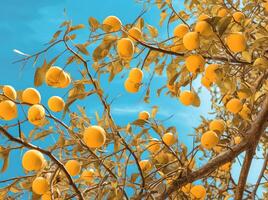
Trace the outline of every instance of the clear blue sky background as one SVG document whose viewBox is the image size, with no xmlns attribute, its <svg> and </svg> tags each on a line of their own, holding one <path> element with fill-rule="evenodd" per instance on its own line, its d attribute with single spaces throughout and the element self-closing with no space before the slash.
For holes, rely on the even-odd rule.
<svg viewBox="0 0 268 200">
<path fill-rule="evenodd" d="M 33 75 L 35 68 L 30 64 L 26 65 L 22 71 L 21 64 L 10 64 L 20 57 L 11 50 L 18 49 L 26 53 L 31 54 L 44 48 L 44 44 L 47 43 L 57 29 L 60 23 L 66 19 L 63 12 L 66 8 L 68 17 L 73 20 L 74 24 L 82 23 L 87 24 L 88 16 L 94 16 L 101 22 L 107 15 L 115 15 L 119 17 L 123 23 L 131 23 L 142 9 L 142 4 L 137 4 L 132 0 L 79 0 L 75 1 L 67 0 L 41 0 L 43 1 L 29 0 L 26 1 L 18 0 L 1 1 L 0 14 L 0 36 L 1 40 L 0 55 L 0 85 L 9 84 L 14 86 L 18 91 L 29 87 L 33 87 Z M 151 110 L 152 106 L 156 105 L 160 107 L 158 118 L 163 120 L 173 114 L 173 118 L 166 122 L 166 125 L 176 125 L 179 135 L 179 139 L 190 146 L 192 142 L 192 137 L 187 135 L 193 133 L 193 127 L 197 126 L 199 122 L 199 115 L 207 115 L 207 111 L 210 109 L 208 92 L 203 90 L 201 96 L 202 102 L 200 108 L 186 107 L 182 106 L 177 99 L 171 99 L 163 95 L 159 98 L 155 96 L 156 91 L 152 90 L 151 104 L 146 104 L 142 101 L 144 90 L 134 95 L 130 95 L 124 91 L 123 84 L 123 79 L 117 78 L 111 84 L 103 83 L 106 92 L 109 96 L 109 100 L 116 98 L 113 104 L 112 112 L 118 124 L 124 125 L 136 119 L 139 111 L 144 110 Z M 23 174 L 20 161 L 21 154 L 18 152 L 13 152 L 11 157 L 9 169 L 4 174 L 0 174 L 0 180 L 10 177 Z M 82 106 L 86 106 L 88 112 L 92 117 L 96 110 L 102 111 L 101 106 L 97 103 L 97 98 L 91 97 L 84 101 L 78 103 Z M 46 104 L 47 99 L 52 95 L 63 95 L 67 90 L 52 89 L 45 86 L 39 88 L 42 95 L 42 103 Z M 152 8 L 145 16 L 145 21 L 150 24 L 157 26 L 160 18 L 158 9 Z M 254 181 L 261 165 L 259 162 L 254 162 L 249 179 Z M 158 88 L 165 84 L 166 78 L 156 76 L 153 80 L 152 87 Z M 61 51 L 60 47 L 48 53 L 47 58 L 51 58 Z M 72 73 L 73 77 L 78 77 L 78 68 L 74 67 L 66 70 Z M 45 146 L 50 141 L 54 142 L 54 138 L 50 138 L 37 144 L 41 146 Z M 81 31 L 81 39 L 86 39 L 88 33 Z M 240 169 L 239 165 L 235 165 L 233 169 L 238 175 Z M 165 38 L 165 34 L 166 28 L 162 28 L 160 37 Z M 25 132 L 31 129 L 31 125 L 23 127 Z M 182 7 L 178 3 L 175 7 Z M 57 62 L 57 66 L 63 63 Z M 147 78 L 150 73 L 146 73 Z"/>
</svg>

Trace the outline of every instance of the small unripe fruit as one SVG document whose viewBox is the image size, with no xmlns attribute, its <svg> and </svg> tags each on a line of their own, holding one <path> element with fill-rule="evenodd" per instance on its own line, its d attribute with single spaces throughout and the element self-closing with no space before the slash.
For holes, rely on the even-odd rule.
<svg viewBox="0 0 268 200">
<path fill-rule="evenodd" d="M 183 38 L 184 35 L 189 32 L 189 28 L 188 26 L 184 24 L 179 24 L 181 25 L 176 26 L 173 33 L 174 36 L 179 38 Z"/>
<path fill-rule="evenodd" d="M 63 110 L 65 105 L 65 103 L 63 99 L 61 97 L 57 96 L 53 96 L 49 98 L 48 102 L 48 106 L 51 111 L 55 112 L 59 112 Z"/>
<path fill-rule="evenodd" d="M 149 112 L 145 111 L 141 111 L 139 114 L 139 119 L 147 120 L 151 117 L 150 116 Z"/>
<path fill-rule="evenodd" d="M 136 93 L 138 92 L 140 87 L 140 83 L 137 83 L 128 78 L 124 83 L 125 90 L 130 93 Z"/>
<path fill-rule="evenodd" d="M 162 137 L 163 142 L 167 145 L 170 146 L 171 146 L 176 143 L 176 140 L 177 142 L 175 135 L 173 133 L 167 132 L 169 133 L 165 133 Z"/>
<path fill-rule="evenodd" d="M 160 150 L 161 146 L 161 144 L 159 140 L 155 138 L 153 138 L 149 143 L 147 147 L 148 151 L 150 151 L 152 153 L 156 153 Z"/>
<path fill-rule="evenodd" d="M 81 165 L 79 161 L 75 160 L 69 160 L 65 165 L 65 167 L 67 171 L 71 176 L 75 176 L 79 174 L 81 170 Z"/>
<path fill-rule="evenodd" d="M 246 40 L 245 36 L 241 33 L 239 32 L 235 32 L 237 33 L 232 33 L 228 35 L 226 39 L 226 43 L 229 48 L 232 52 L 237 53 L 244 51 L 246 48 Z"/>
<path fill-rule="evenodd" d="M 149 160 L 141 160 L 139 163 L 140 167 L 143 172 L 147 172 L 151 170 L 152 169 L 152 165 Z"/>
<path fill-rule="evenodd" d="M 194 50 L 198 48 L 199 48 L 200 43 L 199 36 L 197 32 L 189 32 L 185 34 L 183 38 L 183 43 L 184 47 L 188 50 Z"/>
<path fill-rule="evenodd" d="M 143 77 L 143 71 L 141 69 L 137 68 L 132 68 L 129 73 L 129 79 L 134 82 L 136 83 L 140 83 L 142 81 Z"/>
<path fill-rule="evenodd" d="M 195 100 L 195 96 L 193 92 L 189 91 L 182 91 L 180 94 L 179 99 L 182 104 L 186 106 L 187 106 L 191 105 L 194 101 Z"/>
<path fill-rule="evenodd" d="M 5 100 L 0 102 L 0 117 L 1 119 L 6 120 L 8 121 L 16 118 L 18 114 L 17 109 L 17 107 L 15 103 L 9 100 Z"/>
<path fill-rule="evenodd" d="M 193 186 L 190 191 L 190 192 L 192 199 L 204 199 L 206 195 L 206 191 L 204 187 L 201 185 L 195 185 L 197 186 Z"/>
<path fill-rule="evenodd" d="M 112 32 L 119 31 L 121 28 L 122 24 L 119 18 L 115 16 L 108 16 L 108 17 L 104 19 L 103 24 L 109 26 L 108 31 L 105 32 Z"/>
<path fill-rule="evenodd" d="M 39 92 L 39 91 L 34 88 L 29 88 L 25 89 L 22 93 L 22 101 L 26 103 L 33 104 L 40 104 L 41 100 L 41 96 Z"/>
<path fill-rule="evenodd" d="M 37 126 L 42 124 L 42 123 L 45 118 L 45 108 L 44 110 L 43 106 L 39 105 L 34 105 L 30 107 L 28 111 L 28 118 L 29 122 L 33 124 L 33 125 L 37 125 Z"/>
<path fill-rule="evenodd" d="M 39 195 L 42 195 L 46 193 L 49 189 L 49 184 L 48 180 L 42 177 L 37 177 L 37 179 L 36 177 L 32 183 L 32 188 L 33 192 Z"/>
<path fill-rule="evenodd" d="M 9 85 L 4 85 L 2 91 L 3 89 L 3 94 L 9 98 L 13 100 L 16 100 L 17 96 L 16 90 L 11 86 Z"/>
<path fill-rule="evenodd" d="M 223 133 L 225 129 L 225 123 L 224 121 L 220 119 L 216 119 L 216 120 L 211 121 L 209 125 L 209 129 L 212 131 L 218 131 L 219 133 Z"/>
<path fill-rule="evenodd" d="M 231 101 L 230 99 L 226 105 L 226 109 L 230 112 L 234 114 L 238 113 L 240 110 L 241 112 L 241 110 L 243 106 L 242 102 L 240 100 L 236 98 L 232 98 Z"/>
<path fill-rule="evenodd" d="M 204 133 L 201 138 L 201 143 L 202 147 L 209 150 L 216 146 L 217 145 L 219 141 L 219 137 L 217 135 L 214 131 L 208 131 Z"/>
<path fill-rule="evenodd" d="M 132 41 L 128 38 L 123 38 L 119 40 L 118 39 L 117 46 L 117 50 L 119 57 L 120 57 L 124 60 L 131 60 L 133 56 L 134 52 L 134 45 Z"/>
<path fill-rule="evenodd" d="M 92 169 L 87 170 L 83 171 L 81 175 L 81 179 L 86 182 L 90 182 L 94 179 L 95 173 L 96 172 Z"/>
<path fill-rule="evenodd" d="M 202 71 L 204 67 L 205 63 L 205 59 L 200 55 L 199 54 L 195 55 L 191 55 L 186 58 L 185 61 L 186 68 L 187 68 L 189 72 L 195 73 L 199 71 Z"/>
<path fill-rule="evenodd" d="M 105 144 L 106 140 L 106 133 L 104 129 L 102 127 L 98 126 L 90 126 L 85 129 L 83 135 L 83 139 L 87 146 L 91 148 L 99 148 L 103 146 Z"/>
<path fill-rule="evenodd" d="M 33 171 L 33 170 L 37 171 L 41 169 L 44 165 L 45 163 L 45 159 L 42 153 L 36 150 L 27 150 L 29 151 L 25 152 L 22 158 L 22 166 L 25 170 L 29 171 Z"/>
<path fill-rule="evenodd" d="M 142 33 L 140 29 L 136 27 L 131 27 L 133 28 L 129 29 L 128 34 L 129 34 L 129 38 L 133 41 L 140 40 L 142 39 Z"/>
</svg>

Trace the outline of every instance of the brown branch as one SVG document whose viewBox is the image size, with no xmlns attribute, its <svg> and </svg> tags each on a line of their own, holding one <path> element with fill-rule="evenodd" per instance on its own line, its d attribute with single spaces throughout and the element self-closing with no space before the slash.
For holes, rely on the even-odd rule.
<svg viewBox="0 0 268 200">
<path fill-rule="evenodd" d="M 80 200 L 84 200 L 84 198 L 82 194 L 79 190 L 75 183 L 63 164 L 49 151 L 43 149 L 39 147 L 27 142 L 23 140 L 12 136 L 6 129 L 1 126 L 0 127 L 0 132 L 11 141 L 15 142 L 24 146 L 25 147 L 30 148 L 28 149 L 33 149 L 37 150 L 46 155 L 63 171 L 69 182 L 71 186 L 74 190 Z"/>
</svg>

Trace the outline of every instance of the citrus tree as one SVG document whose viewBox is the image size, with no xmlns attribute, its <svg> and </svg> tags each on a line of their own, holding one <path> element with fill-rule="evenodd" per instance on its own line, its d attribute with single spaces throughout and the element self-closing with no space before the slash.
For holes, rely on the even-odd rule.
<svg viewBox="0 0 268 200">
<path fill-rule="evenodd" d="M 115 16 L 109 16 L 101 21 L 89 16 L 88 24 L 72 24 L 71 20 L 64 21 L 44 49 L 31 55 L 15 50 L 24 57 L 17 62 L 24 64 L 42 62 L 41 66 L 35 69 L 33 79 L 35 87 L 17 91 L 10 85 L 2 86 L 0 109 L 1 123 L 0 127 L 1 137 L 0 155 L 3 160 L 2 173 L 8 168 L 9 155 L 11 151 L 21 149 L 23 153 L 17 167 L 23 167 L 26 175 L 1 181 L 4 185 L 0 190 L 0 199 L 19 199 L 25 191 L 32 192 L 32 199 L 48 200 L 53 199 L 206 199 L 267 199 L 268 195 L 264 190 L 259 193 L 261 185 L 265 185 L 267 180 L 266 174 L 268 157 L 267 151 L 268 89 L 268 2 L 261 0 L 200 0 L 185 0 L 185 9 L 179 10 L 173 0 L 137 1 L 144 4 L 144 9 L 137 17 L 135 21 L 124 24 Z M 157 116 L 157 105 L 150 111 L 137 111 L 137 119 L 119 126 L 113 118 L 112 105 L 103 82 L 112 82 L 115 77 L 120 79 L 122 87 L 131 95 L 135 95 L 140 91 L 144 91 L 144 102 L 149 103 L 151 93 L 155 93 L 159 96 L 165 95 L 178 100 L 178 104 L 196 107 L 210 102 L 213 119 L 202 117 L 201 123 L 195 125 L 194 144 L 191 149 L 178 139 L 176 125 L 167 127 Z M 262 152 L 258 159 L 263 159 L 263 166 L 256 183 L 247 184 L 247 178 L 253 161 L 257 152 Z M 88 116 L 83 107 L 79 106 L 79 102 L 84 101 L 93 96 L 97 97 L 102 109 L 93 116 Z M 66 95 L 50 97 L 47 103 L 41 101 L 42 91 L 37 87 L 42 86 L 68 91 Z M 155 5 L 160 11 L 159 27 L 153 26 L 142 18 Z M 45 137 L 55 133 L 56 141 L 48 143 L 46 149 L 34 144 Z M 241 169 L 238 181 L 234 180 L 231 167 L 238 164 L 240 154 L 242 154 Z M 153 88 L 154 75 L 166 76 L 166 81 L 161 88 Z M 49 54 L 55 46 L 60 46 L 61 52 L 50 59 L 44 58 L 43 54 Z M 88 37 L 78 41 L 76 37 L 81 30 L 86 30 Z M 200 100 L 199 93 L 203 90 L 208 90 L 211 96 Z M 80 66 L 78 76 L 68 72 L 72 67 Z M 31 124 L 35 127 L 28 134 L 22 128 Z M 166 31 L 164 40 L 160 37 L 159 29 Z"/>
</svg>

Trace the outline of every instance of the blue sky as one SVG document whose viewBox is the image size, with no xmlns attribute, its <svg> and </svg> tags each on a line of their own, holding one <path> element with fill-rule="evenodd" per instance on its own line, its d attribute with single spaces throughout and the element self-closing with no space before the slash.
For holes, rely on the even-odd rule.
<svg viewBox="0 0 268 200">
<path fill-rule="evenodd" d="M 9 84 L 14 86 L 18 91 L 29 87 L 33 87 L 33 75 L 35 68 L 30 64 L 26 65 L 22 71 L 21 64 L 11 64 L 20 57 L 11 50 L 17 49 L 29 54 L 33 53 L 44 48 L 44 44 L 48 42 L 58 27 L 60 23 L 66 19 L 64 15 L 64 9 L 66 9 L 68 19 L 72 19 L 74 24 L 82 23 L 87 24 L 88 16 L 93 16 L 101 22 L 107 15 L 115 15 L 119 17 L 123 23 L 131 23 L 142 9 L 142 5 L 134 3 L 134 0 L 80 0 L 75 1 L 67 0 L 41 0 L 43 1 L 29 0 L 26 1 L 18 0 L 1 1 L 0 14 L 0 36 L 1 40 L 0 55 L 0 85 Z M 201 94 L 202 102 L 200 108 L 186 107 L 182 106 L 177 99 L 171 99 L 163 95 L 159 98 L 155 96 L 156 91 L 152 90 L 151 104 L 145 104 L 142 100 L 142 96 L 143 90 L 137 94 L 131 95 L 125 92 L 123 86 L 124 79 L 117 78 L 110 84 L 104 83 L 105 93 L 109 95 L 109 100 L 116 98 L 112 106 L 112 113 L 118 124 L 124 125 L 136 119 L 139 111 L 144 110 L 151 110 L 152 106 L 156 105 L 160 107 L 158 118 L 163 120 L 174 113 L 173 118 L 166 122 L 166 125 L 176 125 L 179 135 L 179 139 L 189 145 L 192 143 L 192 137 L 187 135 L 193 133 L 192 127 L 198 126 L 199 121 L 199 115 L 205 115 L 210 107 L 209 103 L 208 92 L 203 90 Z M 14 156 L 10 163 L 10 167 L 4 174 L 0 174 L 0 179 L 14 176 L 23 172 L 17 159 L 21 155 L 17 152 L 13 152 Z M 97 98 L 91 97 L 84 101 L 78 102 L 82 106 L 86 106 L 89 116 L 94 114 L 95 110 L 101 111 L 101 108 L 97 102 Z M 45 85 L 39 88 L 42 96 L 42 103 L 46 104 L 47 99 L 52 95 L 62 95 L 67 91 L 48 88 Z M 159 20 L 159 11 L 153 7 L 145 17 L 146 22 L 153 25 L 158 25 L 156 19 Z M 165 77 L 157 77 L 153 78 L 152 87 L 157 88 L 165 84 Z M 60 48 L 56 48 L 48 53 L 47 57 L 55 56 L 60 50 Z M 77 77 L 78 72 L 77 68 L 72 68 L 68 70 Z M 257 171 L 250 174 L 250 180 L 255 180 Z M 260 164 L 255 162 L 252 170 L 258 170 Z M 165 28 L 162 28 L 161 37 L 165 38 Z M 81 38 L 86 37 L 86 32 L 81 31 Z M 238 174 L 239 166 L 235 166 L 234 168 Z M 148 77 L 150 73 L 146 72 L 144 76 Z M 33 127 L 24 127 L 26 131 Z M 62 65 L 59 61 L 56 65 Z M 39 143 L 41 146 L 46 144 Z"/>
</svg>

